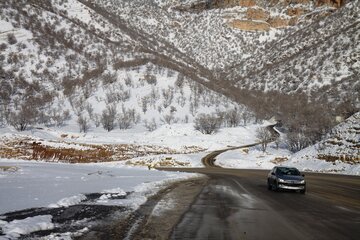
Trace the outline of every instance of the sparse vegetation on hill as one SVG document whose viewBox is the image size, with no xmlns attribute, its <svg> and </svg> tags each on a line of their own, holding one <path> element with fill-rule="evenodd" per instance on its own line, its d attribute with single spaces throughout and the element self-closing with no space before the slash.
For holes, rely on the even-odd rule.
<svg viewBox="0 0 360 240">
<path fill-rule="evenodd" d="M 321 141 L 315 145 L 305 149 L 294 156 L 294 160 L 303 159 L 317 159 L 322 160 L 333 163 L 335 166 L 337 162 L 343 162 L 354 165 L 360 163 L 360 141 L 359 143 L 360 135 L 360 113 L 358 112 L 341 123 L 331 130 L 327 136 Z"/>
<path fill-rule="evenodd" d="M 288 147 L 296 151 L 316 142 L 334 126 L 336 116 L 347 117 L 359 110 L 359 36 L 359 1 L 314 1 L 282 3 L 275 1 L 195 1 L 186 1 L 179 4 L 169 0 L 159 1 L 135 0 L 131 1 L 111 0 L 37 0 L 25 1 L 5 0 L 0 7 L 0 121 L 1 125 L 10 125 L 21 131 L 33 125 L 61 126 L 70 121 L 77 123 L 80 131 L 85 132 L 100 126 L 109 132 L 116 128 L 127 129 L 140 124 L 151 132 L 162 124 L 194 122 L 196 128 L 200 130 L 212 118 L 212 130 L 201 130 L 210 133 L 222 126 L 235 126 L 276 116 L 288 131 Z M 267 22 L 268 32 L 257 31 L 249 32 L 233 28 L 229 24 L 236 19 L 241 20 Z"/>
</svg>

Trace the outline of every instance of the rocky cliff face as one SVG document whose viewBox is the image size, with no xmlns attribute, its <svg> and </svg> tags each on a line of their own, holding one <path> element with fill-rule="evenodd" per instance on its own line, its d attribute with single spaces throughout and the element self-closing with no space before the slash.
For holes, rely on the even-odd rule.
<svg viewBox="0 0 360 240">
<path fill-rule="evenodd" d="M 345 4 L 346 0 L 201 0 L 179 5 L 179 9 L 191 11 L 192 10 L 204 10 L 218 8 L 226 8 L 239 6 L 242 7 L 247 7 L 262 6 L 260 7 L 268 6 L 272 7 L 273 6 L 279 6 L 284 7 L 292 5 L 302 4 L 303 5 L 307 5 L 312 4 L 318 7 L 323 6 L 333 7 L 338 8 Z"/>
<path fill-rule="evenodd" d="M 341 7 L 346 2 L 343 0 L 272 0 L 268 1 L 260 0 L 208 0 L 206 1 L 198 1 L 185 4 L 180 4 L 174 8 L 180 11 L 184 11 L 199 12 L 219 8 L 239 8 L 239 14 L 228 19 L 228 26 L 245 31 L 268 31 L 272 28 L 282 28 L 295 25 L 306 20 L 311 16 L 312 19 L 326 15 L 333 10 Z"/>
</svg>

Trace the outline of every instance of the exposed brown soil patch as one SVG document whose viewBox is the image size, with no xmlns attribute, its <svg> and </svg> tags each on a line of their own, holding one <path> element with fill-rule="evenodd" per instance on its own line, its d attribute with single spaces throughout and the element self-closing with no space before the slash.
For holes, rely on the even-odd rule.
<svg viewBox="0 0 360 240">
<path fill-rule="evenodd" d="M 0 158 L 13 158 L 29 160 L 56 161 L 56 162 L 77 163 L 102 162 L 127 160 L 133 158 L 144 156 L 163 154 L 172 154 L 193 153 L 203 151 L 203 149 L 195 146 L 189 146 L 179 151 L 165 147 L 150 145 L 120 144 L 105 144 L 99 145 L 93 144 L 75 143 L 56 141 L 51 141 L 47 142 L 27 137 L 20 137 L 12 139 L 0 139 Z"/>
</svg>

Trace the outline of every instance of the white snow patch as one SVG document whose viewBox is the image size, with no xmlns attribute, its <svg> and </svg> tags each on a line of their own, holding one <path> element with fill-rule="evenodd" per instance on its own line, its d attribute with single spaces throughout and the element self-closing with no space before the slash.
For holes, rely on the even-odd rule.
<svg viewBox="0 0 360 240">
<path fill-rule="evenodd" d="M 246 149 L 240 149 L 228 151 L 221 154 L 216 158 L 216 164 L 223 167 L 233 168 L 248 169 L 270 169 L 274 166 L 277 165 L 274 160 L 277 158 L 289 159 L 292 153 L 284 149 L 276 149 L 271 146 L 267 148 L 265 152 L 261 151 L 258 147 L 254 147 Z"/>
<path fill-rule="evenodd" d="M 48 206 L 49 208 L 66 207 L 77 204 L 86 199 L 86 196 L 82 194 L 78 194 L 78 195 L 73 196 L 65 198 L 64 198 L 60 200 L 55 204 L 51 204 Z"/>
<path fill-rule="evenodd" d="M 14 220 L 10 222 L 8 222 L 0 220 L 0 226 L 2 230 L 5 235 L 4 239 L 12 239 L 20 237 L 21 235 L 25 235 L 36 231 L 45 230 L 50 230 L 54 228 L 54 224 L 52 222 L 52 216 L 50 215 L 39 215 L 41 216 L 30 217 L 20 220 Z"/>
</svg>

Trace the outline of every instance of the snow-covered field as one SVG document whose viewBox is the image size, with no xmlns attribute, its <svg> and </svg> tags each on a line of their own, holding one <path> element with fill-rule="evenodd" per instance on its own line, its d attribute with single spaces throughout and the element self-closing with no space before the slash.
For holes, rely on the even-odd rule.
<svg viewBox="0 0 360 240">
<path fill-rule="evenodd" d="M 76 204 L 86 199 L 84 194 L 101 192 L 115 194 L 123 194 L 134 191 L 145 192 L 157 187 L 154 183 L 188 176 L 187 174 L 152 171 L 144 169 L 125 167 L 121 164 L 118 168 L 115 163 L 109 166 L 105 163 L 101 164 L 66 164 L 56 163 L 34 162 L 15 160 L 0 159 L 0 166 L 11 166 L 15 170 L 0 171 L 0 189 L 1 193 L 0 198 L 0 214 L 11 211 L 36 207 L 51 207 L 68 206 Z M 138 201 L 135 198 L 131 204 L 141 204 L 143 200 Z M 121 202 L 111 202 L 114 204 L 130 204 Z M 103 198 L 102 204 L 107 203 Z"/>
<path fill-rule="evenodd" d="M 12 211 L 40 207 L 46 207 L 50 208 L 67 207 L 84 202 L 89 204 L 86 194 L 99 193 L 103 194 L 95 201 L 90 204 L 123 206 L 135 210 L 151 196 L 168 183 L 178 180 L 196 176 L 195 174 L 161 172 L 139 168 L 127 167 L 122 164 L 118 165 L 115 163 L 108 164 L 104 163 L 100 164 L 72 164 L 33 162 L 18 160 L 0 159 L 0 214 Z M 8 222 L 0 219 L 0 227 L 5 236 L 0 239 L 12 239 L 36 231 L 53 229 L 54 225 L 51 220 L 51 215 L 39 215 L 37 216 Z M 121 196 L 126 196 L 126 198 L 118 198 Z"/>
</svg>

